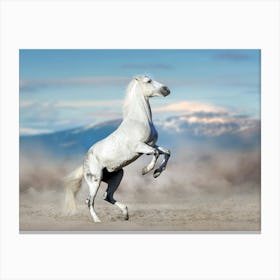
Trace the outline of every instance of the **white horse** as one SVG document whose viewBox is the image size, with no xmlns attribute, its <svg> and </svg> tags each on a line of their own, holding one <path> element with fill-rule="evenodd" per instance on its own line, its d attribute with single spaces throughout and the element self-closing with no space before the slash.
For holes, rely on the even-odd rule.
<svg viewBox="0 0 280 280">
<path fill-rule="evenodd" d="M 105 182 L 109 185 L 104 195 L 104 199 L 120 208 L 126 220 L 128 219 L 128 210 L 127 206 L 115 200 L 113 196 L 121 181 L 123 176 L 123 167 L 131 163 L 144 154 L 149 155 L 154 155 L 151 161 L 142 171 L 143 176 L 153 169 L 160 154 L 165 155 L 159 167 L 154 172 L 153 176 L 157 178 L 166 167 L 171 152 L 167 149 L 156 145 L 158 135 L 152 121 L 152 115 L 149 100 L 150 97 L 159 96 L 166 96 L 170 94 L 170 90 L 165 86 L 157 82 L 146 76 L 137 76 L 129 83 L 124 104 L 124 109 L 123 120 L 119 127 L 111 134 L 104 139 L 94 144 L 88 151 L 84 159 L 84 164 L 75 170 L 65 178 L 65 184 L 66 194 L 65 201 L 66 210 L 69 214 L 75 212 L 76 208 L 75 198 L 77 193 L 81 186 L 83 177 L 89 186 L 89 195 L 87 202 L 90 212 L 94 222 L 101 222 L 94 209 L 94 200 L 101 182 Z"/>
</svg>

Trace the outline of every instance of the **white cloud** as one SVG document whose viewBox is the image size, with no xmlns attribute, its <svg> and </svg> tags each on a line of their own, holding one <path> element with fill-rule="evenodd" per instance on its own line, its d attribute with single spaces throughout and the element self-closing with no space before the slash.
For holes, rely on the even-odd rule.
<svg viewBox="0 0 280 280">
<path fill-rule="evenodd" d="M 47 133 L 51 133 L 52 131 L 53 130 L 45 129 L 39 129 L 31 128 L 21 127 L 20 130 L 20 135 L 33 135 Z"/>
<path fill-rule="evenodd" d="M 124 100 L 118 99 L 114 99 L 116 100 L 73 100 L 69 101 L 67 100 L 63 100 L 51 102 L 41 102 L 28 100 L 20 101 L 20 105 L 19 103 L 20 108 L 29 108 L 33 107 L 35 108 L 40 107 L 40 108 L 44 107 L 61 108 L 74 108 L 95 107 L 106 107 L 104 106 L 112 107 L 118 105 L 118 106 L 122 104 Z"/>
<path fill-rule="evenodd" d="M 23 100 L 25 101 L 20 101 L 19 105 L 21 109 L 22 108 L 27 108 L 32 106 L 36 103 L 34 101 L 28 100 Z"/>
<path fill-rule="evenodd" d="M 26 79 L 20 80 L 19 85 L 21 90 L 30 90 L 39 88 L 43 88 L 51 86 L 63 86 L 72 85 L 70 86 L 77 85 L 102 85 L 106 86 L 111 85 L 121 85 L 126 84 L 129 80 L 129 78 L 120 76 L 95 76 L 93 77 L 80 77 L 76 78 L 54 79 L 36 79 L 38 80 L 30 79 Z"/>
<path fill-rule="evenodd" d="M 153 112 L 159 113 L 162 112 L 183 112 L 187 113 L 202 112 L 216 112 L 223 113 L 227 111 L 223 108 L 209 104 L 199 102 L 189 101 L 182 101 L 180 102 L 175 103 L 162 107 L 160 107 L 153 109 Z"/>
<path fill-rule="evenodd" d="M 194 123 L 209 124 L 213 123 L 220 124 L 225 124 L 231 122 L 231 120 L 227 118 L 219 117 L 209 117 L 191 116 L 184 116 L 180 118 L 182 119 L 180 120 L 185 120 L 189 122 L 190 123 Z"/>
<path fill-rule="evenodd" d="M 65 108 L 69 107 L 73 108 L 86 107 L 98 107 L 102 106 L 102 107 L 106 106 L 113 107 L 111 106 L 121 105 L 123 101 L 121 100 L 98 100 L 100 101 L 92 100 L 77 100 L 75 101 L 59 101 L 55 103 L 55 107 L 61 108 Z"/>
</svg>

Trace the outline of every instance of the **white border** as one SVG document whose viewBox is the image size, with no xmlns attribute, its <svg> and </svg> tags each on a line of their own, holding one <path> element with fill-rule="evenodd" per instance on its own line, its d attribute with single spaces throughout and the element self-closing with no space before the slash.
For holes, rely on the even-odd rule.
<svg viewBox="0 0 280 280">
<path fill-rule="evenodd" d="M 249 279 L 279 279 L 279 224 L 280 220 L 279 213 L 279 111 L 279 2 L 266 0 L 260 1 L 135 1 L 131 2 L 109 1 L 98 2 L 92 1 L 7 1 L 1 1 L 1 250 L 1 279 Z M 19 48 L 194 48 L 249 48 L 262 49 L 262 233 L 253 235 L 243 234 L 235 234 L 137 235 L 85 235 L 47 234 L 37 235 L 19 234 L 18 228 L 18 53 Z"/>
</svg>

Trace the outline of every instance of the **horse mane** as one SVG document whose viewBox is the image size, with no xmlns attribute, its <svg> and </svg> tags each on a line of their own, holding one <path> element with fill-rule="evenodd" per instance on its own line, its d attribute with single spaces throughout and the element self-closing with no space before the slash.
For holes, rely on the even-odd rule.
<svg viewBox="0 0 280 280">
<path fill-rule="evenodd" d="M 127 88 L 127 89 L 123 105 L 123 118 L 127 117 L 130 111 L 136 109 L 136 107 L 132 108 L 130 107 L 133 106 L 142 106 L 142 109 L 146 116 L 149 121 L 149 123 L 152 119 L 151 111 L 150 107 L 149 102 L 148 100 L 143 101 L 145 102 L 139 101 L 142 103 L 135 103 L 135 100 L 140 100 L 139 97 L 141 96 L 136 96 L 137 94 L 137 92 L 134 87 L 135 87 L 137 82 L 136 80 L 143 80 L 143 79 L 148 76 L 142 75 L 138 75 L 140 76 L 136 76 L 129 84 Z"/>
<path fill-rule="evenodd" d="M 132 80 L 129 84 L 126 90 L 125 99 L 124 98 L 123 109 L 123 115 L 124 117 L 127 116 L 129 108 L 129 106 L 131 103 L 131 99 L 132 97 L 135 93 L 136 92 L 132 90 L 134 85 L 135 85 L 136 80 Z"/>
</svg>

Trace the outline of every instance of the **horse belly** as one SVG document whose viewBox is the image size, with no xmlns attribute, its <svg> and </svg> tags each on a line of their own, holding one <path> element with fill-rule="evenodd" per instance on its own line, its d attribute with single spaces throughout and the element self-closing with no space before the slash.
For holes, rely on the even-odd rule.
<svg viewBox="0 0 280 280">
<path fill-rule="evenodd" d="M 110 161 L 105 164 L 106 169 L 110 172 L 112 172 L 122 168 L 128 165 L 137 159 L 140 155 L 135 155 L 135 156 L 129 159 L 125 159 Z"/>
<path fill-rule="evenodd" d="M 129 156 L 128 155 L 121 157 L 121 156 L 117 158 L 113 158 L 107 157 L 107 158 L 104 162 L 104 167 L 110 172 L 112 172 L 122 168 L 128 165 L 137 159 L 140 155 L 134 153 Z"/>
<path fill-rule="evenodd" d="M 110 172 L 115 171 L 127 165 L 136 160 L 139 156 L 139 154 L 134 151 L 131 151 L 125 144 L 121 145 L 114 143 L 110 141 L 110 142 L 105 143 L 107 144 L 101 146 L 97 145 L 94 150 L 93 152 L 97 155 L 103 166 L 104 167 Z"/>
</svg>

